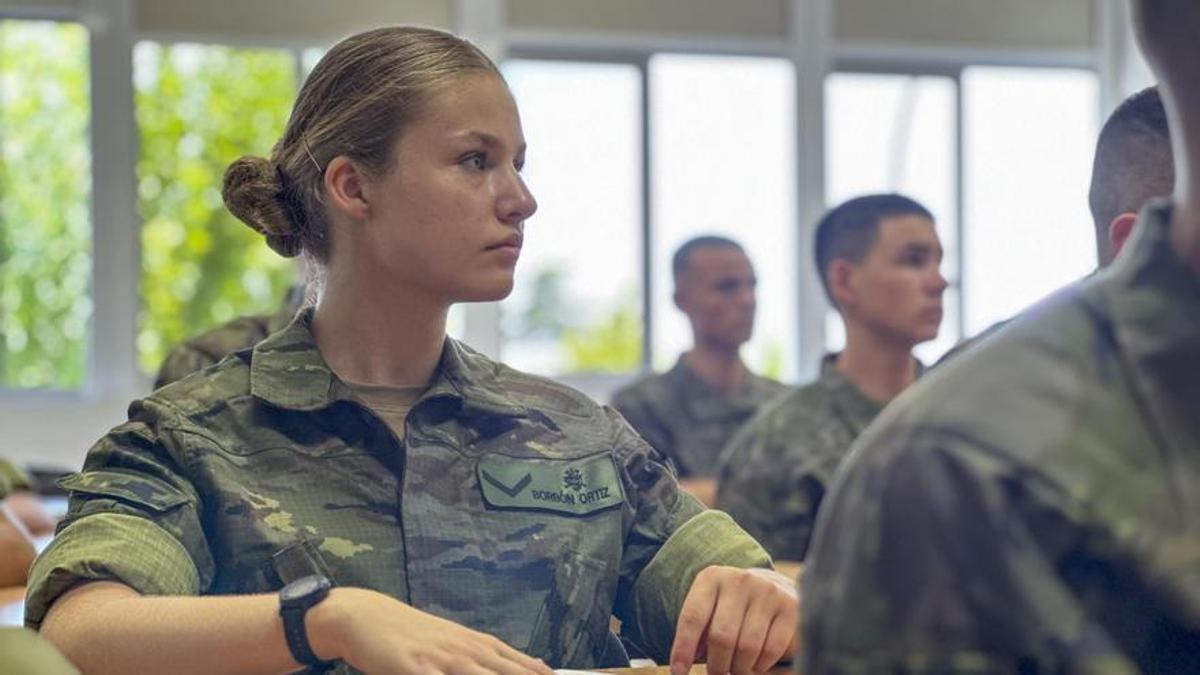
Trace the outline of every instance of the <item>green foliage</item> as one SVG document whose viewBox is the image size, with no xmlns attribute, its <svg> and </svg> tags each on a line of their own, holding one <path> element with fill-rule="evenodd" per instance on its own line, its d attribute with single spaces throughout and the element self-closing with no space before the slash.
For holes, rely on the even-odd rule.
<svg viewBox="0 0 1200 675">
<path fill-rule="evenodd" d="M 141 293 L 142 303 L 138 340 L 139 365 L 147 371 L 156 370 L 167 352 L 182 340 L 242 314 L 275 312 L 295 276 L 290 263 L 274 254 L 258 235 L 225 211 L 219 189 L 227 164 L 243 154 L 266 155 L 282 133 L 296 90 L 296 61 L 288 52 L 212 46 L 141 44 L 135 50 L 136 111 L 141 143 L 137 168 L 139 210 L 143 221 Z"/>
<path fill-rule="evenodd" d="M 91 276 L 91 165 L 89 134 L 88 30 L 77 24 L 12 20 L 0 22 L 0 388 L 38 388 L 77 389 L 84 385 L 92 304 L 88 292 Z"/>
<path fill-rule="evenodd" d="M 568 370 L 575 372 L 635 372 L 641 365 L 642 342 L 641 317 L 634 293 L 625 293 L 622 298 L 622 302 L 608 314 L 593 324 L 582 329 L 573 328 L 563 331 L 562 342 L 566 352 Z"/>
</svg>

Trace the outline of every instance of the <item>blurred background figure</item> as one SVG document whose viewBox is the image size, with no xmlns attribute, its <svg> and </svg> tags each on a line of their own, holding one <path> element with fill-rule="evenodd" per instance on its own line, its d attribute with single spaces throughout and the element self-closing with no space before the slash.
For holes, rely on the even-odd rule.
<svg viewBox="0 0 1200 675">
<path fill-rule="evenodd" d="M 752 336 L 756 311 L 756 275 L 751 261 L 738 243 L 724 237 L 706 236 L 690 239 L 675 252 L 672 262 L 675 306 L 686 315 L 692 328 L 693 345 L 668 372 L 648 376 L 615 393 L 612 404 L 648 442 L 671 462 L 685 489 L 711 506 L 715 495 L 715 477 L 720 450 L 733 434 L 766 402 L 784 389 L 778 382 L 753 374 L 743 362 L 739 350 Z"/>
<path fill-rule="evenodd" d="M 818 224 L 815 239 L 815 263 L 829 299 L 843 319 L 847 339 L 844 351 L 823 358 L 819 379 L 776 400 L 736 435 L 722 455 L 716 506 L 729 514 L 778 559 L 803 561 L 821 501 L 837 467 L 855 439 L 887 404 L 917 379 L 923 368 L 912 352 L 916 345 L 936 338 L 943 314 L 942 297 L 947 285 L 939 269 L 943 253 L 931 213 L 922 204 L 899 194 L 874 194 L 852 199 L 831 210 Z"/>
</svg>

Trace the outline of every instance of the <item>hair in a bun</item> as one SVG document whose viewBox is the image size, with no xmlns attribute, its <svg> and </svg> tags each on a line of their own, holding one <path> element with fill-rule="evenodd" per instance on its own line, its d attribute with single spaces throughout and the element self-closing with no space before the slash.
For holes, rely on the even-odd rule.
<svg viewBox="0 0 1200 675">
<path fill-rule="evenodd" d="M 311 262 L 326 263 L 329 255 L 328 219 L 323 202 L 325 169 L 333 158 L 344 155 L 369 174 L 384 175 L 392 168 L 394 142 L 431 95 L 464 74 L 478 73 L 500 74 L 494 63 L 472 43 L 439 30 L 409 27 L 386 27 L 359 33 L 336 44 L 324 56 L 303 83 L 283 136 L 274 148 L 269 159 L 246 155 L 231 164 L 225 174 L 222 193 L 228 210 L 266 238 L 272 249 L 289 258 L 303 252 Z"/>
<path fill-rule="evenodd" d="M 302 224 L 295 221 L 295 216 L 300 215 L 295 208 L 289 208 L 284 190 L 284 177 L 281 170 L 276 169 L 269 160 L 256 156 L 243 156 L 231 164 L 224 174 L 222 194 L 226 207 L 231 213 L 257 232 L 264 235 L 269 246 L 283 257 L 294 257 L 303 250 L 301 238 Z"/>
</svg>

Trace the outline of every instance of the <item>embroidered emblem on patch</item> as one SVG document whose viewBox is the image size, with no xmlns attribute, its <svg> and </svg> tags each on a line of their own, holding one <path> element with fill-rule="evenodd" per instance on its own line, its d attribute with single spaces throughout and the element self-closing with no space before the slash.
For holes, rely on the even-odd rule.
<svg viewBox="0 0 1200 675">
<path fill-rule="evenodd" d="M 564 488 L 572 490 L 577 493 L 585 489 L 586 485 L 581 471 L 575 468 L 568 468 L 563 473 L 563 484 Z"/>
</svg>

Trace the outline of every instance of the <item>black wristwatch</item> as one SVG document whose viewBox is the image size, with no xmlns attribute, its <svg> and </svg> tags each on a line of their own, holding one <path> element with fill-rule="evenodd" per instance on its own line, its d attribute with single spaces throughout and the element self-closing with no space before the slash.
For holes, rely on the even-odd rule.
<svg viewBox="0 0 1200 675">
<path fill-rule="evenodd" d="M 279 612 L 282 618 L 287 645 L 293 657 L 297 662 L 321 672 L 332 667 L 333 661 L 321 661 L 314 653 L 309 642 L 305 627 L 305 616 L 308 610 L 327 597 L 332 587 L 330 580 L 324 576 L 319 574 L 303 577 L 288 584 L 279 592 L 280 606 Z"/>
</svg>

